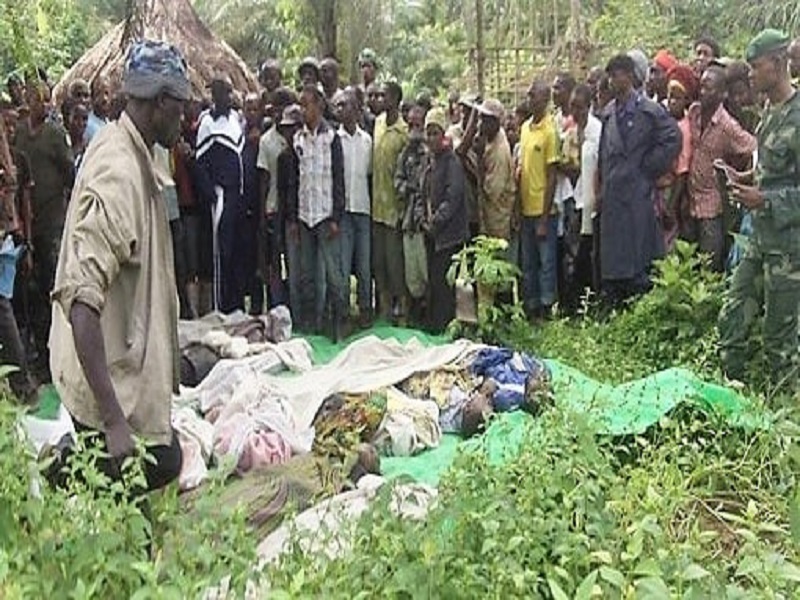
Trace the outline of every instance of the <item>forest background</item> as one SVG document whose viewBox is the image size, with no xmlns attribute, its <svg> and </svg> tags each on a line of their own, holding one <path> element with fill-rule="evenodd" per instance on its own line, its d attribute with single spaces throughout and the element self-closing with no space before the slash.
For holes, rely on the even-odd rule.
<svg viewBox="0 0 800 600">
<path fill-rule="evenodd" d="M 210 29 L 234 48 L 253 70 L 267 57 L 279 57 L 290 71 L 305 55 L 336 56 L 342 65 L 342 79 L 351 80 L 357 76 L 357 53 L 366 46 L 374 49 L 381 58 L 382 75 L 401 81 L 408 94 L 426 90 L 438 96 L 449 89 L 482 89 L 485 93 L 517 100 L 535 74 L 564 68 L 578 73 L 620 51 L 638 47 L 650 54 L 665 46 L 681 57 L 689 57 L 695 37 L 710 34 L 722 42 L 725 55 L 739 58 L 749 36 L 764 26 L 778 27 L 794 35 L 800 28 L 800 1 L 762 0 L 506 0 L 193 0 L 194 8 Z M 21 74 L 35 66 L 44 68 L 52 83 L 114 24 L 124 19 L 135 2 L 170 2 L 161 0 L 0 0 L 0 75 Z"/>
</svg>

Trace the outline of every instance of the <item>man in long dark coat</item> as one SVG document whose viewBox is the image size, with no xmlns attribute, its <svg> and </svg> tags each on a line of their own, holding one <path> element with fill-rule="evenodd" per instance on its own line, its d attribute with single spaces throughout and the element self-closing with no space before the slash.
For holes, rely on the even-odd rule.
<svg viewBox="0 0 800 600">
<path fill-rule="evenodd" d="M 611 59 L 606 69 L 615 98 L 607 107 L 599 154 L 600 192 L 600 256 L 603 293 L 612 304 L 618 304 L 630 297 L 645 292 L 650 287 L 649 272 L 653 260 L 663 255 L 663 245 L 655 216 L 654 193 L 656 180 L 670 169 L 681 148 L 681 136 L 676 123 L 664 108 L 647 98 L 641 91 L 634 88 L 635 68 L 633 60 L 624 54 Z"/>
</svg>

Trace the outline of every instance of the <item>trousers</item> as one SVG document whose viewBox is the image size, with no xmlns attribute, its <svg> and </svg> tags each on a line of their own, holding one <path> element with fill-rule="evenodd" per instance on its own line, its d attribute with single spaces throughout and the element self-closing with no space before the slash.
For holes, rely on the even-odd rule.
<svg viewBox="0 0 800 600">
<path fill-rule="evenodd" d="M 798 309 L 800 305 L 800 256 L 777 253 L 763 253 L 749 248 L 734 272 L 718 319 L 722 365 L 727 376 L 733 379 L 743 380 L 748 362 L 751 358 L 749 339 L 752 328 L 763 310 L 763 342 L 771 381 L 776 384 L 785 384 L 791 388 L 797 378 L 798 334 Z"/>
</svg>

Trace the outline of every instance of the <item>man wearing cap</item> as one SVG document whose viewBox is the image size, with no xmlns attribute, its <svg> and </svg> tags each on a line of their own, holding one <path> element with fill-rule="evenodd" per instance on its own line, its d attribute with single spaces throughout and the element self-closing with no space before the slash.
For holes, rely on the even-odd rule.
<svg viewBox="0 0 800 600">
<path fill-rule="evenodd" d="M 505 131 L 501 125 L 506 113 L 501 102 L 496 99 L 487 99 L 476 108 L 480 116 L 479 135 L 483 142 L 483 150 L 478 167 L 480 191 L 480 233 L 492 237 L 510 240 L 511 234 L 511 218 L 516 196 L 516 184 L 514 174 L 514 165 L 510 147 Z M 473 143 L 465 138 L 464 144 Z"/>
<path fill-rule="evenodd" d="M 305 57 L 298 66 L 297 73 L 301 89 L 308 85 L 318 85 L 320 81 L 320 68 L 317 59 L 313 57 Z"/>
<path fill-rule="evenodd" d="M 295 94 L 287 88 L 279 87 L 272 94 L 272 102 L 268 108 L 275 125 L 260 136 L 256 166 L 260 174 L 259 196 L 261 200 L 262 216 L 259 249 L 259 268 L 267 286 L 269 308 L 285 301 L 285 292 L 281 276 L 281 254 L 284 236 L 284 212 L 279 203 L 277 187 L 278 181 L 278 157 L 289 145 L 280 126 L 284 111 L 289 106 L 295 103 Z"/>
<path fill-rule="evenodd" d="M 747 45 L 746 58 L 750 66 L 754 91 L 767 97 L 768 103 L 757 131 L 758 157 L 754 174 L 727 170 L 732 199 L 753 212 L 753 233 L 744 255 L 735 271 L 720 314 L 719 325 L 723 369 L 729 378 L 743 380 L 750 357 L 749 337 L 751 328 L 764 307 L 763 343 L 772 384 L 791 391 L 797 379 L 798 333 L 798 309 L 800 305 L 800 96 L 791 84 L 787 58 L 788 36 L 777 30 L 765 29 Z"/>
<path fill-rule="evenodd" d="M 670 170 L 681 148 L 681 137 L 676 123 L 663 107 L 649 100 L 636 86 L 636 64 L 629 55 L 618 55 L 611 59 L 606 68 L 615 98 L 608 104 L 599 152 L 600 194 L 600 265 L 602 281 L 602 292 L 610 305 L 619 305 L 629 298 L 646 291 L 650 286 L 650 271 L 653 260 L 663 255 L 663 240 L 659 234 L 655 215 L 654 196 L 656 181 Z"/>
<path fill-rule="evenodd" d="M 119 478 L 122 461 L 134 452 L 134 436 L 144 439 L 154 460 L 142 464 L 148 489 L 160 488 L 177 477 L 181 467 L 181 450 L 171 424 L 171 398 L 179 384 L 178 311 L 170 233 L 166 210 L 153 164 L 152 151 L 155 144 L 171 148 L 179 138 L 183 104 L 191 96 L 186 64 L 177 49 L 165 43 L 144 40 L 133 45 L 127 57 L 123 88 L 130 100 L 120 119 L 105 126 L 88 148 L 69 205 L 53 295 L 53 325 L 50 338 L 52 376 L 61 399 L 75 422 L 76 431 L 100 432 L 99 442 L 109 457 L 99 459 L 100 469 L 112 478 Z"/>
<path fill-rule="evenodd" d="M 300 235 L 297 223 L 298 181 L 298 162 L 293 143 L 295 134 L 302 128 L 304 120 L 302 107 L 298 104 L 291 104 L 283 109 L 282 114 L 275 124 L 279 135 L 284 140 L 284 144 L 277 157 L 274 171 L 270 171 L 269 179 L 275 181 L 275 227 L 284 242 L 289 290 L 289 303 L 295 327 L 298 331 L 311 331 L 311 315 L 302 315 L 300 283 L 302 270 L 300 250 Z M 278 259 L 276 267 L 280 270 L 280 260 Z M 271 254 L 269 260 L 275 260 Z"/>
<path fill-rule="evenodd" d="M 426 200 L 423 185 L 424 173 L 428 165 L 428 151 L 425 142 L 425 121 L 426 111 L 422 106 L 415 105 L 410 108 L 407 120 L 409 128 L 408 141 L 399 157 L 394 178 L 395 188 L 404 208 L 402 221 L 405 281 L 411 299 L 410 320 L 412 324 L 421 323 L 427 294 L 428 275 L 427 254 L 424 235 L 422 231 L 422 223 L 427 213 L 425 206 Z"/>
<path fill-rule="evenodd" d="M 358 65 L 361 72 L 361 82 L 360 86 L 366 93 L 371 84 L 376 82 L 379 67 L 377 55 L 373 49 L 365 48 L 359 53 L 358 60 Z"/>
<path fill-rule="evenodd" d="M 425 121 L 426 142 L 431 156 L 430 166 L 426 173 L 423 189 L 427 191 L 424 222 L 429 235 L 428 270 L 429 282 L 428 305 L 430 328 L 433 333 L 441 333 L 455 317 L 455 290 L 447 283 L 446 275 L 452 261 L 452 256 L 462 248 L 467 239 L 468 231 L 463 168 L 445 138 L 447 119 L 444 108 L 437 107 L 428 112 Z"/>
<path fill-rule="evenodd" d="M 451 125 L 446 131 L 446 135 L 457 157 L 461 160 L 465 178 L 465 190 L 468 216 L 470 239 L 474 238 L 478 234 L 480 227 L 479 203 L 478 160 L 476 149 L 472 144 L 462 147 L 462 142 L 465 137 L 474 138 L 478 127 L 478 114 L 476 108 L 480 102 L 477 94 L 467 92 L 460 101 L 462 120 L 459 125 Z"/>
<path fill-rule="evenodd" d="M 451 141 L 453 148 L 457 148 L 461 142 L 463 135 L 467 128 L 471 114 L 477 100 L 477 94 L 471 92 L 467 92 L 458 99 L 458 111 L 456 111 L 460 116 L 458 121 L 451 123 L 446 130 L 446 137 Z"/>
<path fill-rule="evenodd" d="M 202 113 L 199 122 L 196 146 L 197 165 L 196 174 L 198 193 L 212 214 L 212 236 L 214 273 L 213 298 L 214 309 L 227 314 L 244 308 L 244 292 L 245 284 L 240 261 L 236 251 L 245 211 L 243 200 L 243 175 L 242 154 L 244 146 L 244 133 L 239 114 L 232 106 L 233 83 L 226 74 L 218 74 L 211 83 L 213 106 Z"/>
</svg>

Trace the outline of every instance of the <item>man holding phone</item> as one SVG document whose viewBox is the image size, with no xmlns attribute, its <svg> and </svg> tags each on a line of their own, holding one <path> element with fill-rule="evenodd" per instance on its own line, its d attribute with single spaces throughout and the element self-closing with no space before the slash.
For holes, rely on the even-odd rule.
<svg viewBox="0 0 800 600">
<path fill-rule="evenodd" d="M 753 212 L 753 235 L 735 272 L 719 318 L 719 327 L 723 369 L 729 378 L 743 380 L 749 358 L 749 332 L 757 317 L 764 311 L 764 348 L 773 384 L 791 391 L 797 378 L 798 334 L 798 307 L 800 303 L 800 96 L 792 85 L 788 69 L 788 35 L 766 28 L 747 45 L 746 58 L 751 68 L 750 77 L 755 91 L 766 95 L 768 103 L 757 131 L 758 143 L 758 160 L 754 174 L 727 170 L 731 198 Z"/>
</svg>

